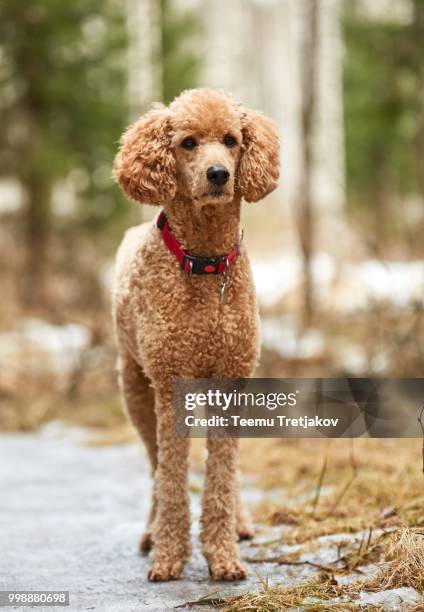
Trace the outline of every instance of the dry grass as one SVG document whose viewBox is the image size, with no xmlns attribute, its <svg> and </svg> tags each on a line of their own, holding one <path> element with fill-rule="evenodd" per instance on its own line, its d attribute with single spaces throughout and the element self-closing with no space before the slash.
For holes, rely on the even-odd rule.
<svg viewBox="0 0 424 612">
<path fill-rule="evenodd" d="M 394 536 L 390 541 L 385 554 L 385 560 L 388 561 L 388 567 L 374 578 L 366 587 L 370 590 L 383 590 L 404 587 L 411 587 L 424 595 L 424 530 L 415 530 L 405 529 Z"/>
<path fill-rule="evenodd" d="M 343 612 L 351 610 L 357 610 L 358 606 L 353 603 L 345 601 L 334 603 L 332 599 L 346 594 L 345 589 L 337 586 L 332 579 L 327 576 L 319 576 L 301 585 L 287 588 L 277 587 L 269 587 L 265 582 L 257 593 L 248 593 L 239 597 L 228 599 L 223 606 L 225 612 L 257 612 L 280 612 L 284 610 L 293 610 L 302 609 L 311 612 Z M 381 606 L 368 606 L 366 610 L 376 612 L 382 610 Z"/>
<path fill-rule="evenodd" d="M 368 439 L 350 440 L 271 440 L 243 440 L 241 447 L 241 464 L 244 472 L 256 475 L 259 486 L 268 489 L 277 489 L 277 502 L 271 503 L 266 501 L 255 508 L 255 516 L 257 520 L 291 525 L 286 537 L 286 543 L 305 542 L 318 536 L 339 532 L 353 532 L 370 528 L 395 526 L 402 523 L 411 527 L 424 527 L 424 480 L 421 468 L 421 440 Z"/>
<path fill-rule="evenodd" d="M 404 529 L 392 534 L 388 539 L 383 549 L 384 569 L 376 575 L 364 580 L 359 580 L 346 585 L 339 585 L 334 571 L 324 571 L 312 579 L 300 585 L 286 588 L 281 586 L 269 587 L 266 581 L 263 581 L 261 587 L 257 592 L 244 594 L 240 596 L 227 599 L 219 604 L 228 612 L 255 611 L 263 611 L 276 612 L 280 610 L 301 608 L 310 611 L 323 611 L 341 612 L 345 610 L 358 610 L 358 605 L 354 602 L 360 592 L 376 592 L 403 587 L 410 587 L 424 595 L 424 532 L 415 531 Z M 368 605 L 366 610 L 381 610 L 381 606 L 374 606 Z M 372 546 L 366 546 L 363 551 L 367 554 Z M 342 601 L 331 601 L 335 598 L 342 598 Z M 420 604 L 415 611 L 423 609 Z"/>
<path fill-rule="evenodd" d="M 35 380 L 29 376 L 21 375 L 13 380 L 13 393 L 10 385 L 5 383 L 0 374 L 0 431 L 34 431 L 51 420 L 61 420 L 69 424 L 84 427 L 100 428 L 108 431 L 122 428 L 126 422 L 122 409 L 121 399 L 116 384 L 114 370 L 109 370 L 98 372 L 86 372 L 76 391 L 67 378 L 53 378 L 46 375 Z"/>
</svg>

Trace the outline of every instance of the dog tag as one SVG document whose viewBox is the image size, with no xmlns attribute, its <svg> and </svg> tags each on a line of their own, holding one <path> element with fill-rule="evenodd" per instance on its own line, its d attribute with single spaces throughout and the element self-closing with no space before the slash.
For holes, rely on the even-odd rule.
<svg viewBox="0 0 424 612">
<path fill-rule="evenodd" d="M 223 304 L 225 304 L 225 293 L 227 285 L 227 283 L 226 279 L 224 279 L 221 285 L 220 292 L 220 302 Z"/>
</svg>

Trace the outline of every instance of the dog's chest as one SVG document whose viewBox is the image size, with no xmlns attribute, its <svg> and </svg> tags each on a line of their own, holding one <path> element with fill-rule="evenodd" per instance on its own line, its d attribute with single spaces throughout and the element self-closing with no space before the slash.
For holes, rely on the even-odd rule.
<svg viewBox="0 0 424 612">
<path fill-rule="evenodd" d="M 241 258 L 230 271 L 226 279 L 221 275 L 194 275 L 190 278 L 178 271 L 176 275 L 175 266 L 164 264 L 146 281 L 146 285 L 142 287 L 140 296 L 143 327 L 150 330 L 141 340 L 146 358 L 149 353 L 149 338 L 155 338 L 155 347 L 160 346 L 162 356 L 180 362 L 186 371 L 189 364 L 194 374 L 217 370 L 217 364 L 224 364 L 231 359 L 234 364 L 234 354 L 242 355 L 245 362 L 250 364 L 256 360 L 258 337 L 258 317 L 256 301 L 247 258 Z M 226 284 L 224 295 L 222 300 L 222 284 L 225 279 Z M 234 375 L 244 375 L 238 369 Z"/>
</svg>

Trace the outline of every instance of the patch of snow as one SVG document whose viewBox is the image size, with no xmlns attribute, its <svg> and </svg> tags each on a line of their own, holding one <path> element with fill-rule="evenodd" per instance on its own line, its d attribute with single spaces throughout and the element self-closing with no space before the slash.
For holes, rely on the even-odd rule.
<svg viewBox="0 0 424 612">
<path fill-rule="evenodd" d="M 329 253 L 319 252 L 312 258 L 312 273 L 316 297 L 324 306 L 349 312 L 366 307 L 376 301 L 386 301 L 394 306 L 403 308 L 417 300 L 422 300 L 424 295 L 424 261 L 390 261 L 368 260 L 357 263 L 341 263 L 339 266 Z M 286 255 L 278 258 L 257 261 L 252 264 L 254 280 L 260 303 L 264 306 L 272 306 L 300 285 L 302 274 L 302 261 L 298 255 Z"/>
<path fill-rule="evenodd" d="M 253 262 L 252 269 L 255 285 L 260 301 L 265 305 L 271 305 L 275 303 L 297 285 L 301 277 L 301 259 L 295 256 L 281 256 L 281 257 L 268 260 Z"/>
<path fill-rule="evenodd" d="M 307 562 L 325 566 L 332 565 L 337 563 L 341 564 L 342 562 L 338 560 L 338 551 L 334 548 L 321 548 L 315 551 L 311 552 L 306 552 L 299 557 L 299 560 L 303 562 Z"/>
<path fill-rule="evenodd" d="M 373 298 L 377 300 L 388 300 L 396 306 L 403 307 L 407 306 L 410 302 L 423 298 L 424 284 L 424 261 L 398 262 L 383 262 L 374 260 L 370 260 L 355 266 L 351 264 L 348 269 L 358 280 L 363 287 L 364 291 L 364 296 L 369 299 Z"/>
<path fill-rule="evenodd" d="M 335 280 L 337 270 L 334 258 L 329 253 L 319 252 L 312 258 L 312 276 L 314 281 L 318 287 L 329 285 Z"/>
<path fill-rule="evenodd" d="M 382 591 L 376 593 L 360 592 L 358 598 L 352 601 L 345 597 L 338 597 L 323 601 L 317 597 L 306 597 L 303 602 L 305 605 L 316 604 L 325 604 L 329 606 L 337 604 L 350 603 L 355 603 L 358 607 L 379 606 L 385 612 L 401 612 L 411 610 L 422 602 L 422 598 L 418 592 L 411 588 L 405 587 Z"/>
<path fill-rule="evenodd" d="M 311 358 L 320 355 L 324 349 L 324 337 L 320 331 L 312 328 L 307 330 L 302 334 L 298 331 L 296 322 L 293 317 L 287 315 L 279 318 L 270 318 L 262 320 L 262 341 L 264 346 L 279 353 L 282 357 L 289 358 Z"/>
<path fill-rule="evenodd" d="M 360 574 L 356 573 L 349 574 L 338 576 L 340 575 L 336 575 L 336 578 L 339 585 L 347 585 L 359 581 L 364 581 L 379 573 L 387 568 L 387 563 L 381 563 L 379 564 L 373 564 L 362 566 L 362 565 L 357 567 L 357 570 L 361 572 Z"/>
<path fill-rule="evenodd" d="M 24 203 L 25 197 L 24 191 L 21 184 L 16 179 L 4 179 L 0 181 L 0 214 L 13 213 L 20 209 Z"/>
<path fill-rule="evenodd" d="M 82 353 L 90 345 L 91 333 L 85 326 L 73 323 L 68 323 L 64 325 L 53 325 L 45 321 L 37 319 L 23 319 L 19 330 L 0 333 L 0 368 L 29 369 L 33 372 L 48 371 L 61 373 L 74 371 L 79 365 Z"/>
<path fill-rule="evenodd" d="M 382 606 L 385 612 L 397 612 L 410 609 L 423 602 L 420 594 L 412 588 L 408 587 L 402 587 L 395 589 L 387 590 L 375 593 L 363 592 L 359 593 L 358 600 L 354 602 L 357 603 L 361 606 L 369 605 Z"/>
<path fill-rule="evenodd" d="M 335 338 L 332 343 L 332 351 L 335 362 L 340 364 L 341 368 L 353 374 L 358 375 L 368 371 L 368 361 L 366 352 L 362 346 L 357 343 L 347 341 L 345 338 Z"/>
<path fill-rule="evenodd" d="M 284 359 L 310 359 L 330 354 L 340 369 L 355 375 L 360 375 L 370 371 L 380 374 L 384 374 L 390 366 L 389 356 L 381 350 L 369 361 L 366 350 L 359 344 L 342 337 L 326 338 L 322 332 L 314 328 L 310 328 L 302 332 L 295 317 L 290 315 L 278 317 L 263 318 L 261 322 L 262 336 L 262 343 L 264 347 L 277 353 Z"/>
<path fill-rule="evenodd" d="M 379 354 L 375 354 L 371 360 L 371 368 L 373 372 L 379 374 L 383 374 L 388 368 L 390 364 L 389 359 L 386 353 L 380 350 Z"/>
</svg>

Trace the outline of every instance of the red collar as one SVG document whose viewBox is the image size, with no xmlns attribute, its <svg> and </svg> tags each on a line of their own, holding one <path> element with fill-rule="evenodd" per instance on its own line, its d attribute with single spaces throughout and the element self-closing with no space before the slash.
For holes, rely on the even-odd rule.
<svg viewBox="0 0 424 612">
<path fill-rule="evenodd" d="M 163 240 L 170 252 L 174 254 L 179 263 L 180 269 L 190 276 L 193 274 L 225 274 L 229 268 L 236 260 L 239 254 L 240 242 L 236 244 L 229 254 L 219 257 L 204 257 L 193 255 L 184 250 L 172 232 L 165 213 L 161 211 L 156 222 L 157 226 L 161 232 Z"/>
</svg>

